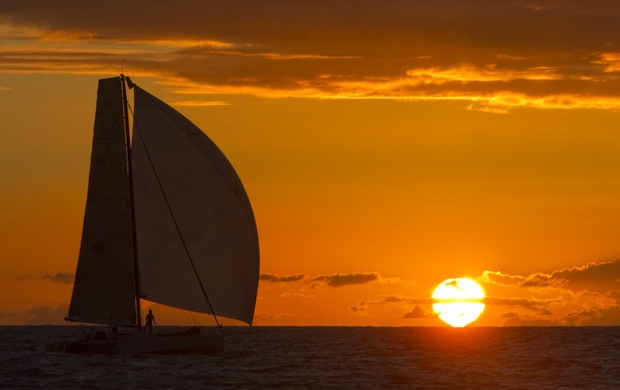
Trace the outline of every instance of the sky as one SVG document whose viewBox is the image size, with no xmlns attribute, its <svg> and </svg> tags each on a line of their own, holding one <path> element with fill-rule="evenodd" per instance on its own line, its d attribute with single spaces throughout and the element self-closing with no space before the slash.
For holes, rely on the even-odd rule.
<svg viewBox="0 0 620 390">
<path fill-rule="evenodd" d="M 167 0 L 94 2 L 85 7 L 78 1 L 0 0 L 0 127 L 4 140 L 0 144 L 0 324 L 62 324 L 68 309 L 81 235 L 98 79 L 122 73 L 190 118 L 216 142 L 235 167 L 246 188 L 256 216 L 261 250 L 260 280 L 254 325 L 445 326 L 432 311 L 431 291 L 447 278 L 468 277 L 478 281 L 486 292 L 485 311 L 472 326 L 568 325 L 620 325 L 620 10 L 614 1 L 547 0 L 329 1 L 276 0 L 254 1 Z M 159 323 L 183 323 L 178 314 L 153 304 Z"/>
</svg>

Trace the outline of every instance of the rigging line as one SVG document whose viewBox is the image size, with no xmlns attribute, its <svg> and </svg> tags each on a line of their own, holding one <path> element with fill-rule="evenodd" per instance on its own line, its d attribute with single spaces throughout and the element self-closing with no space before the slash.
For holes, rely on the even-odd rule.
<svg viewBox="0 0 620 390">
<path fill-rule="evenodd" d="M 132 249 L 134 281 L 135 297 L 135 307 L 137 316 L 136 321 L 138 332 L 141 332 L 141 318 L 140 295 L 140 284 L 138 268 L 138 260 L 135 210 L 135 199 L 133 179 L 133 172 L 132 157 L 131 142 L 129 126 L 129 113 L 125 81 L 125 77 L 122 73 L 120 76 L 123 107 L 123 114 L 125 133 L 125 146 L 127 163 L 128 179 L 129 183 L 131 230 L 132 236 Z"/>
<path fill-rule="evenodd" d="M 164 198 L 167 207 L 186 254 L 194 273 L 200 286 L 202 292 L 212 313 L 218 328 L 222 327 L 219 321 L 208 296 L 206 290 L 198 272 L 188 247 L 182 235 L 178 224 L 167 196 L 155 167 L 152 159 L 145 142 L 141 135 L 140 131 L 138 131 L 138 123 L 134 122 L 134 138 L 137 136 L 144 147 L 147 157 L 152 168 L 159 187 Z"/>
</svg>

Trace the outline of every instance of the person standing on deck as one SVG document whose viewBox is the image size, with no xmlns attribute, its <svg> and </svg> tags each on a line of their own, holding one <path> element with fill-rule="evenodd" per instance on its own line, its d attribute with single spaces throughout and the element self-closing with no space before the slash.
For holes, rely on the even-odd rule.
<svg viewBox="0 0 620 390">
<path fill-rule="evenodd" d="M 155 318 L 153 314 L 152 315 L 152 310 L 149 310 L 149 312 L 146 316 L 146 322 L 144 326 L 144 329 L 149 328 L 149 333 L 152 334 L 152 328 L 153 324 L 156 324 Z"/>
</svg>

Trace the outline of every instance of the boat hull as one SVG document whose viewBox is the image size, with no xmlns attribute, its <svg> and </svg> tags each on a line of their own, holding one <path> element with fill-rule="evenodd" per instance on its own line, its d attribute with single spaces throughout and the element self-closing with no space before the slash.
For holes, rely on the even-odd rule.
<svg viewBox="0 0 620 390">
<path fill-rule="evenodd" d="M 66 343 L 64 347 L 65 351 L 69 353 L 82 354 L 91 354 L 112 353 L 117 346 L 117 342 L 113 341 L 107 341 L 103 342 L 99 341 L 79 341 L 75 342 Z"/>
<path fill-rule="evenodd" d="M 205 353 L 222 351 L 224 347 L 222 334 L 204 334 L 174 335 L 164 335 L 152 336 L 143 333 L 134 335 L 124 338 L 119 338 L 114 353 L 141 353 L 164 354 L 193 353 Z"/>
<path fill-rule="evenodd" d="M 222 351 L 224 348 L 223 338 L 222 334 L 184 333 L 151 335 L 146 333 L 138 333 L 130 335 L 121 335 L 115 340 L 94 340 L 70 342 L 64 344 L 64 350 L 69 353 L 82 354 L 138 354 L 142 353 L 149 354 L 169 354 L 192 353 L 210 353 Z"/>
</svg>

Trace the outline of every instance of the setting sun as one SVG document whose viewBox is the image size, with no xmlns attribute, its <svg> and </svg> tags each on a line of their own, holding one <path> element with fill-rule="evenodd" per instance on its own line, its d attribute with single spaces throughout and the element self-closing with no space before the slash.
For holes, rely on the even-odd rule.
<svg viewBox="0 0 620 390">
<path fill-rule="evenodd" d="M 433 310 L 438 314 L 439 318 L 453 327 L 463 327 L 476 320 L 483 311 L 485 306 L 481 301 L 485 296 L 484 292 L 478 283 L 468 278 L 454 278 L 445 280 L 435 289 L 432 296 L 434 300 Z"/>
</svg>

